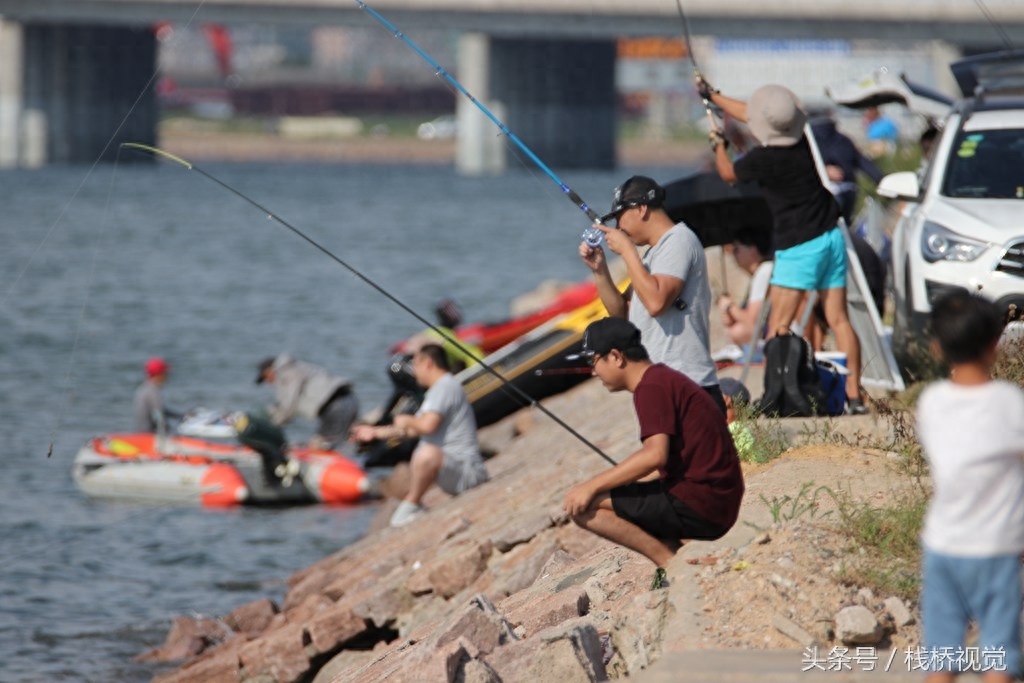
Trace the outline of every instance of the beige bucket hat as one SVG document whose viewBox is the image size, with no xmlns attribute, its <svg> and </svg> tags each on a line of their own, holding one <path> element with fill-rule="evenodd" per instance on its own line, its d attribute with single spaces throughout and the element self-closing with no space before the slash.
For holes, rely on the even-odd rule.
<svg viewBox="0 0 1024 683">
<path fill-rule="evenodd" d="M 747 103 L 747 115 L 749 128 L 755 137 L 765 146 L 788 146 L 796 144 L 803 135 L 803 128 L 807 120 L 807 116 L 797 96 L 789 89 L 779 85 L 766 85 L 757 89 L 750 97 Z"/>
</svg>

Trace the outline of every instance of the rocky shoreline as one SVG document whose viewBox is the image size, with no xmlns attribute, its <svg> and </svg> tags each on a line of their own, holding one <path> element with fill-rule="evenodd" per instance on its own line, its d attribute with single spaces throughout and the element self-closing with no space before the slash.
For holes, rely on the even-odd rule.
<svg viewBox="0 0 1024 683">
<path fill-rule="evenodd" d="M 688 543 L 668 567 L 670 587 L 651 592 L 652 567 L 647 560 L 574 527 L 561 512 L 562 495 L 573 484 L 608 466 L 546 416 L 526 410 L 480 432 L 483 445 L 498 453 L 487 462 L 492 481 L 453 499 L 433 489 L 426 501 L 431 511 L 424 518 L 397 530 L 384 526 L 394 503 L 382 505 L 373 529 L 360 541 L 291 576 L 282 605 L 264 599 L 242 606 L 220 619 L 178 618 L 164 646 L 144 656 L 158 661 L 189 659 L 177 669 L 154 678 L 160 683 L 195 681 L 325 682 L 330 681 L 591 681 L 618 678 L 661 680 L 649 667 L 667 654 L 710 648 L 794 648 L 856 644 L 901 647 L 919 642 L 912 608 L 896 598 L 846 586 L 832 569 L 857 552 L 817 521 L 827 516 L 827 501 L 808 518 L 780 519 L 764 501 L 795 495 L 804 482 L 846 489 L 857 499 L 880 500 L 908 485 L 909 478 L 892 466 L 894 454 L 867 448 L 827 444 L 793 449 L 768 465 L 744 465 L 748 488 L 739 523 L 720 541 Z M 629 394 L 610 395 L 595 380 L 546 402 L 547 407 L 616 459 L 636 448 L 636 425 Z M 875 415 L 830 420 L 827 431 L 886 438 L 892 428 Z M 812 421 L 788 420 L 781 426 L 793 435 L 823 433 Z"/>
</svg>

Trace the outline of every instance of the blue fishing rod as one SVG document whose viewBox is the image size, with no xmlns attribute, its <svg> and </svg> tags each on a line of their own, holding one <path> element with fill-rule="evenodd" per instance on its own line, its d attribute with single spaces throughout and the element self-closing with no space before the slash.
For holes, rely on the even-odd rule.
<svg viewBox="0 0 1024 683">
<path fill-rule="evenodd" d="M 270 219 L 278 223 L 337 263 L 363 282 L 467 355 L 477 361 L 481 367 L 501 382 L 504 390 L 527 405 L 536 408 L 612 465 L 618 464 L 594 444 L 539 402 L 517 386 L 462 344 L 460 340 L 429 321 L 373 280 L 301 230 L 242 192 L 182 157 L 152 146 L 139 143 L 121 143 L 120 147 L 148 154 L 156 158 L 173 162 L 199 174 L 258 209 Z"/>
<path fill-rule="evenodd" d="M 435 60 L 384 17 L 361 0 L 354 0 L 358 5 L 395 36 L 403 41 L 435 69 L 437 75 L 441 76 L 479 109 L 545 173 L 557 184 L 565 195 L 594 223 L 602 223 L 600 215 L 595 211 L 573 190 L 566 184 L 524 143 L 501 121 Z M 590 246 L 597 246 L 602 236 L 601 232 L 589 226 L 582 236 Z"/>
</svg>

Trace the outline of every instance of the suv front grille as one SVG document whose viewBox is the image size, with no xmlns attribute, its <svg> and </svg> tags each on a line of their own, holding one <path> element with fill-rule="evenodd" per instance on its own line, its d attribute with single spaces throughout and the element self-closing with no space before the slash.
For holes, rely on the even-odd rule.
<svg viewBox="0 0 1024 683">
<path fill-rule="evenodd" d="M 995 270 L 1019 277 L 1024 277 L 1024 241 L 1017 241 L 1009 245 L 1000 259 L 998 264 Z"/>
</svg>

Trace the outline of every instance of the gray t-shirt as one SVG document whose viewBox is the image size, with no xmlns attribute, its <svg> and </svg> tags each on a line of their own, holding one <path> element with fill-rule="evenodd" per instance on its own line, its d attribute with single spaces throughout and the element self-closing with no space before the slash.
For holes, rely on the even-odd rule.
<svg viewBox="0 0 1024 683">
<path fill-rule="evenodd" d="M 641 332 L 641 340 L 654 363 L 662 363 L 682 373 L 702 387 L 718 385 L 716 368 L 710 354 L 709 314 L 711 297 L 704 249 L 696 235 L 681 221 L 668 231 L 644 254 L 643 263 L 648 272 L 655 275 L 662 274 L 681 279 L 684 283 L 678 300 L 657 318 L 652 317 L 634 292 L 631 297 L 628 318 Z"/>
<path fill-rule="evenodd" d="M 443 420 L 435 432 L 421 436 L 420 440 L 428 444 L 439 446 L 443 451 L 446 464 L 460 463 L 472 467 L 483 466 L 483 461 L 479 451 L 475 418 L 461 383 L 448 372 L 428 389 L 417 415 L 432 412 L 439 414 Z"/>
<path fill-rule="evenodd" d="M 144 381 L 138 388 L 135 394 L 133 403 L 134 423 L 135 432 L 146 433 L 155 433 L 159 431 L 166 431 L 166 415 L 160 387 L 150 381 Z"/>
</svg>

